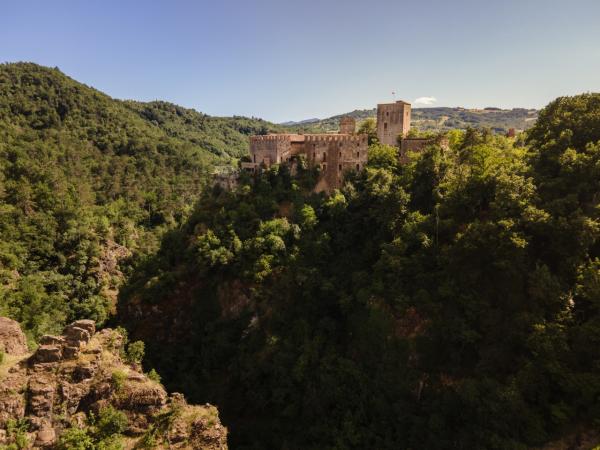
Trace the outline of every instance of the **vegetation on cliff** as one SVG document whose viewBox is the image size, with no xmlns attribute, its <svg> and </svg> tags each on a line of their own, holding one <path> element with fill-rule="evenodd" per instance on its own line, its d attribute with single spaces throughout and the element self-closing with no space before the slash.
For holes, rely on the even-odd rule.
<svg viewBox="0 0 600 450">
<path fill-rule="evenodd" d="M 25 337 L 17 322 L 0 316 L 0 348 L 7 348 L 7 361 L 0 362 L 0 448 L 4 450 L 33 449 L 80 450 L 173 449 L 227 450 L 227 431 L 220 423 L 217 409 L 211 405 L 198 406 L 188 405 L 182 395 L 175 393 L 169 397 L 159 382 L 142 373 L 136 357 L 140 356 L 139 347 L 133 343 L 126 347 L 127 338 L 121 330 L 104 329 L 96 334 L 94 321 L 80 320 L 68 325 L 60 336 L 43 335 L 38 348 L 30 355 L 24 345 Z"/>
<path fill-rule="evenodd" d="M 69 78 L 58 70 L 27 63 L 0 65 L 0 313 L 15 318 L 36 338 L 45 332 L 58 332 L 67 321 L 88 317 L 102 323 L 114 312 L 117 288 L 136 260 L 155 250 L 163 233 L 185 219 L 205 185 L 213 164 L 227 163 L 247 151 L 247 135 L 272 129 L 273 125 L 260 120 L 241 118 L 216 118 L 163 102 L 144 103 L 119 101 Z"/>
<path fill-rule="evenodd" d="M 232 193 L 216 190 L 205 194 L 185 225 L 167 234 L 159 252 L 139 268 L 122 294 L 121 316 L 135 336 L 145 338 L 151 364 L 160 369 L 167 386 L 219 405 L 234 448 L 379 448 L 475 448 L 498 449 L 538 447 L 578 425 L 593 427 L 600 421 L 600 361 L 597 350 L 600 340 L 600 93 L 557 99 L 545 108 L 522 146 L 509 139 L 480 131 L 452 132 L 449 152 L 432 145 L 408 166 L 399 166 L 395 148 L 376 145 L 371 150 L 369 168 L 351 176 L 344 188 L 327 197 L 310 193 L 286 169 L 277 166 Z"/>
</svg>

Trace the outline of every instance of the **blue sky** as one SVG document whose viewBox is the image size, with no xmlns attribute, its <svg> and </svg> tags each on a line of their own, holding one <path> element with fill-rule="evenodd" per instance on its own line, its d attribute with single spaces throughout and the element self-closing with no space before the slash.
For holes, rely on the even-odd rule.
<svg viewBox="0 0 600 450">
<path fill-rule="evenodd" d="M 163 99 L 213 115 L 243 115 L 260 117 L 277 122 L 315 117 L 325 117 L 359 108 L 371 108 L 378 102 L 393 100 L 390 92 L 395 91 L 398 98 L 413 102 L 420 97 L 435 97 L 434 106 L 498 107 L 541 107 L 557 96 L 600 90 L 600 0 L 453 0 L 343 0 L 255 0 L 151 0 L 143 1 L 81 0 L 0 0 L 0 62 L 28 61 L 59 68 L 72 77 L 116 97 L 143 100 Z"/>
</svg>

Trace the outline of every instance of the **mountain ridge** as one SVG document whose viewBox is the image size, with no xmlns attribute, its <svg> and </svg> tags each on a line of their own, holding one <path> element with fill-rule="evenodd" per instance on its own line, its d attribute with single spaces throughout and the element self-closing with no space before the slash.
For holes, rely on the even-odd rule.
<svg viewBox="0 0 600 450">
<path fill-rule="evenodd" d="M 411 125 L 423 131 L 446 131 L 452 129 L 465 129 L 469 127 L 482 128 L 491 128 L 494 132 L 505 133 L 511 128 L 518 130 L 524 130 L 529 128 L 534 124 L 538 114 L 538 110 L 525 108 L 504 109 L 492 107 L 487 107 L 482 109 L 457 107 L 428 107 L 426 108 L 413 108 Z M 367 119 L 376 117 L 376 108 L 370 109 L 356 109 L 350 112 L 336 115 L 322 119 L 310 119 L 299 121 L 287 121 L 279 125 L 290 127 L 306 127 L 308 131 L 319 131 L 324 132 L 333 131 L 338 128 L 340 118 L 347 116 L 355 118 L 359 123 Z"/>
</svg>

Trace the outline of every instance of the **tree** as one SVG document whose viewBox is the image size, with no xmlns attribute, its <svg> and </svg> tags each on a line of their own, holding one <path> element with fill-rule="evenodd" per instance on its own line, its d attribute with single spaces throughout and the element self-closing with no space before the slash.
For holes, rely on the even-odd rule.
<svg viewBox="0 0 600 450">
<path fill-rule="evenodd" d="M 368 137 L 368 144 L 370 145 L 378 143 L 377 132 L 376 120 L 373 118 L 367 118 L 359 125 L 357 133 L 360 134 L 366 134 Z"/>
</svg>

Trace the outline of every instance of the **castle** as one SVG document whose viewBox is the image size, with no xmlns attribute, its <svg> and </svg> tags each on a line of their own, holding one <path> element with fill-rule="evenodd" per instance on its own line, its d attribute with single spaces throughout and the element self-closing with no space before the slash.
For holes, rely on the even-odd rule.
<svg viewBox="0 0 600 450">
<path fill-rule="evenodd" d="M 340 133 L 332 134 L 287 134 L 259 135 L 250 137 L 250 151 L 252 162 L 248 163 L 242 163 L 242 169 L 254 171 L 261 166 L 268 167 L 272 164 L 291 163 L 294 158 L 303 155 L 310 167 L 319 166 L 321 174 L 315 191 L 329 191 L 341 187 L 344 173 L 350 170 L 361 171 L 367 162 L 368 144 L 368 139 L 366 134 L 355 135 L 355 120 L 346 116 L 341 123 Z"/>
<path fill-rule="evenodd" d="M 362 171 L 368 159 L 368 138 L 366 134 L 356 134 L 356 123 L 353 117 L 341 117 L 338 133 L 312 134 L 279 134 L 257 135 L 250 137 L 250 148 L 251 162 L 241 162 L 241 168 L 247 171 L 256 172 L 262 167 L 268 167 L 274 164 L 293 163 L 296 158 L 302 155 L 311 167 L 319 167 L 321 175 L 315 190 L 329 192 L 342 186 L 345 174 L 350 170 Z M 423 138 L 409 138 L 411 115 L 411 104 L 403 101 L 377 105 L 377 136 L 380 143 L 400 147 L 400 162 L 405 163 L 409 161 L 408 153 L 422 150 L 432 140 Z"/>
</svg>

